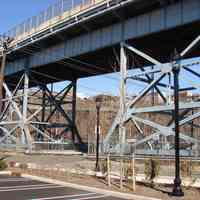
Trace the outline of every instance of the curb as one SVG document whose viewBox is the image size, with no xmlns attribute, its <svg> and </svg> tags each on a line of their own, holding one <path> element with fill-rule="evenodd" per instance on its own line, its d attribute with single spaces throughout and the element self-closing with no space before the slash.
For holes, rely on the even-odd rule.
<svg viewBox="0 0 200 200">
<path fill-rule="evenodd" d="M 127 199 L 142 200 L 162 200 L 160 199 L 154 198 L 142 196 L 126 193 L 117 192 L 113 191 L 105 190 L 106 189 L 101 189 L 93 187 L 85 186 L 72 183 L 60 181 L 53 179 L 42 177 L 34 176 L 32 175 L 22 174 L 22 177 L 27 178 L 34 180 L 50 183 L 56 184 L 68 187 L 71 187 L 77 189 L 82 190 L 99 193 L 100 194 L 106 194 L 114 197 Z"/>
<path fill-rule="evenodd" d="M 0 171 L 0 175 L 11 175 L 11 171 Z"/>
</svg>

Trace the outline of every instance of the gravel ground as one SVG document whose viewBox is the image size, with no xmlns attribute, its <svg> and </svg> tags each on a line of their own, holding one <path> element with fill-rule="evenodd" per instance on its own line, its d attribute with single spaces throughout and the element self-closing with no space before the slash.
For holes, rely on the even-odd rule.
<svg viewBox="0 0 200 200">
<path fill-rule="evenodd" d="M 75 168 L 90 168 L 90 169 L 94 168 L 94 161 L 89 160 L 84 157 L 85 156 L 77 155 L 70 156 L 56 155 L 30 155 L 20 154 L 16 154 L 12 153 L 14 154 L 6 154 L 8 155 L 7 162 L 11 162 L 12 161 L 22 163 L 38 163 L 36 164 L 45 167 L 50 167 L 54 168 L 56 167 L 72 169 Z"/>
</svg>

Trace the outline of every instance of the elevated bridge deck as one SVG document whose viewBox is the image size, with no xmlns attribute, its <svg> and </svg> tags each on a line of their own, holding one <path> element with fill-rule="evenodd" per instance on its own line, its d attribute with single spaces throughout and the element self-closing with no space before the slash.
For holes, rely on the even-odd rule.
<svg viewBox="0 0 200 200">
<path fill-rule="evenodd" d="M 77 5 L 71 10 L 64 10 L 60 15 L 52 17 L 48 20 L 43 19 L 35 28 L 31 28 L 30 24 L 24 23 L 22 32 L 18 31 L 8 33 L 16 37 L 10 48 L 5 74 L 7 80 L 11 80 L 23 71 L 26 67 L 39 73 L 43 73 L 47 75 L 45 79 L 39 78 L 46 83 L 55 82 L 51 77 L 56 77 L 57 81 L 64 80 L 72 80 L 72 79 L 113 72 L 113 69 L 119 70 L 117 59 L 118 50 L 120 41 L 125 40 L 156 58 L 166 62 L 175 46 L 179 52 L 199 34 L 198 28 L 200 24 L 200 2 L 197 0 L 167 1 L 150 0 L 152 1 L 136 0 L 123 0 L 119 1 L 111 0 L 101 0 L 89 1 L 87 0 L 84 5 Z M 194 52 L 190 56 L 198 55 L 198 52 Z M 140 65 L 146 64 L 141 60 Z"/>
</svg>

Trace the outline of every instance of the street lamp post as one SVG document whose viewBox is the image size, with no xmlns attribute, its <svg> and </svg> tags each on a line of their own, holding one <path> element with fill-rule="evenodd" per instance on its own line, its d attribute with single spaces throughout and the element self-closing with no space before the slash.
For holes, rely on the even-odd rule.
<svg viewBox="0 0 200 200">
<path fill-rule="evenodd" d="M 7 51 L 9 44 L 14 40 L 8 37 L 2 36 L 0 36 L 0 46 L 2 53 L 1 51 L 2 56 L 0 70 L 0 112 L 2 111 L 3 105 L 2 98 L 3 100 L 3 87 L 4 77 L 4 73 L 6 62 L 6 57 Z"/>
<path fill-rule="evenodd" d="M 100 170 L 99 163 L 99 147 L 100 131 L 100 111 L 101 103 L 99 99 L 97 97 L 96 102 L 96 110 L 97 112 L 96 117 L 97 115 L 96 122 L 96 171 L 99 171 Z"/>
<path fill-rule="evenodd" d="M 3 97 L 3 86 L 4 76 L 4 72 L 6 60 L 6 51 L 7 47 L 6 43 L 2 38 L 1 40 L 2 56 L 1 64 L 0 73 L 0 112 L 2 111 L 3 103 L 2 101 Z"/>
<path fill-rule="evenodd" d="M 174 112 L 175 130 L 175 176 L 173 189 L 172 194 L 174 196 L 184 196 L 184 194 L 181 187 L 180 169 L 180 157 L 179 134 L 179 75 L 180 69 L 179 65 L 175 65 L 177 66 L 173 66 L 174 82 Z"/>
</svg>

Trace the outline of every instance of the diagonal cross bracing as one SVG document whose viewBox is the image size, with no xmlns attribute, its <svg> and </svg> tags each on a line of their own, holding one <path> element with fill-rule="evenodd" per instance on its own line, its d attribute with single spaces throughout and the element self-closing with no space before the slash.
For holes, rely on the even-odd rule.
<svg viewBox="0 0 200 200">
<path fill-rule="evenodd" d="M 132 75 L 129 75 L 125 78 L 126 82 L 130 79 L 141 81 L 148 84 L 134 99 L 126 103 L 126 108 L 123 114 L 123 126 L 125 127 L 127 122 L 132 121 L 137 131 L 140 135 L 143 135 L 144 139 L 140 139 L 133 145 L 136 146 L 142 144 L 153 144 L 149 142 L 156 136 L 163 135 L 166 139 L 170 136 L 175 136 L 174 128 L 175 128 L 174 120 L 173 116 L 174 108 L 174 103 L 171 97 L 171 91 L 175 90 L 175 86 L 171 83 L 169 84 L 163 81 L 164 77 L 169 74 L 172 74 L 173 70 L 178 68 L 181 70 L 186 70 L 200 79 L 200 74 L 192 69 L 191 68 L 196 65 L 200 65 L 199 59 L 195 60 L 187 60 L 183 62 L 180 59 L 188 54 L 197 45 L 200 40 L 200 36 L 198 36 L 186 49 L 181 52 L 180 57 L 177 57 L 177 60 L 167 63 L 162 63 L 143 52 L 127 44 L 123 43 L 126 48 L 133 53 L 143 58 L 149 62 L 155 64 L 152 68 L 145 71 L 140 68 L 143 71 Z M 190 101 L 190 102 L 182 100 L 179 104 L 179 110 L 183 111 L 180 116 L 179 121 L 179 126 L 191 126 L 191 121 L 200 118 L 200 113 L 198 110 L 200 107 L 200 101 Z M 109 152 L 109 143 L 116 144 L 113 140 L 118 133 L 117 129 L 118 129 L 120 121 L 120 111 L 119 111 L 110 129 L 104 142 L 104 146 L 105 152 Z M 156 105 L 148 105 L 144 107 L 139 104 L 143 97 L 147 96 L 148 93 L 153 87 L 164 101 L 164 104 L 163 102 Z M 166 125 L 162 125 L 158 122 L 152 119 L 148 119 L 148 115 L 155 116 L 158 114 L 166 114 L 165 116 L 173 117 L 171 118 Z M 196 144 L 200 145 L 200 141 L 199 138 L 190 137 L 188 132 L 182 132 L 181 128 L 180 138 L 187 143 Z M 179 91 L 187 91 L 194 90 L 198 87 L 193 83 L 191 88 L 190 86 L 180 88 Z M 145 125 L 151 127 L 152 133 L 148 135 L 142 127 Z M 163 95 L 162 88 L 167 89 L 169 97 Z M 195 113 L 189 114 L 190 110 L 194 109 L 198 109 Z M 171 99 L 170 102 L 165 101 L 166 97 L 167 98 Z M 149 77 L 152 74 L 156 74 L 156 76 Z M 184 119 L 184 117 L 187 113 L 187 115 Z"/>
<path fill-rule="evenodd" d="M 3 84 L 5 90 L 6 96 L 4 99 L 6 103 L 3 114 L 0 121 L 0 128 L 3 133 L 0 138 L 0 146 L 10 146 L 7 143 L 7 139 L 11 139 L 14 145 L 20 145 L 25 147 L 29 149 L 29 152 L 35 149 L 35 145 L 39 142 L 47 143 L 49 142 L 54 143 L 58 146 L 58 142 L 54 135 L 54 130 L 57 129 L 56 133 L 60 134 L 59 138 L 63 138 L 66 133 L 76 134 L 77 140 L 72 142 L 81 142 L 81 138 L 78 134 L 78 131 L 73 123 L 73 119 L 70 118 L 62 106 L 67 103 L 68 107 L 72 106 L 73 100 L 69 94 L 74 86 L 71 82 L 66 88 L 55 94 L 54 95 L 52 90 L 51 92 L 46 85 L 42 84 L 33 77 L 30 71 L 25 70 L 23 75 L 21 76 L 17 85 L 15 89 L 11 91 L 6 83 Z M 41 88 L 35 92 L 29 88 L 29 81 L 34 82 Z M 58 112 L 59 112 L 66 121 L 56 121 Z M 50 114 L 47 120 L 42 116 L 45 114 Z M 41 89 L 45 89 L 45 95 L 41 95 Z M 45 107 L 46 113 L 43 112 Z M 74 107 L 72 112 L 75 112 Z M 42 141 L 37 140 L 42 138 Z M 38 138 L 38 135 L 42 136 Z"/>
</svg>

